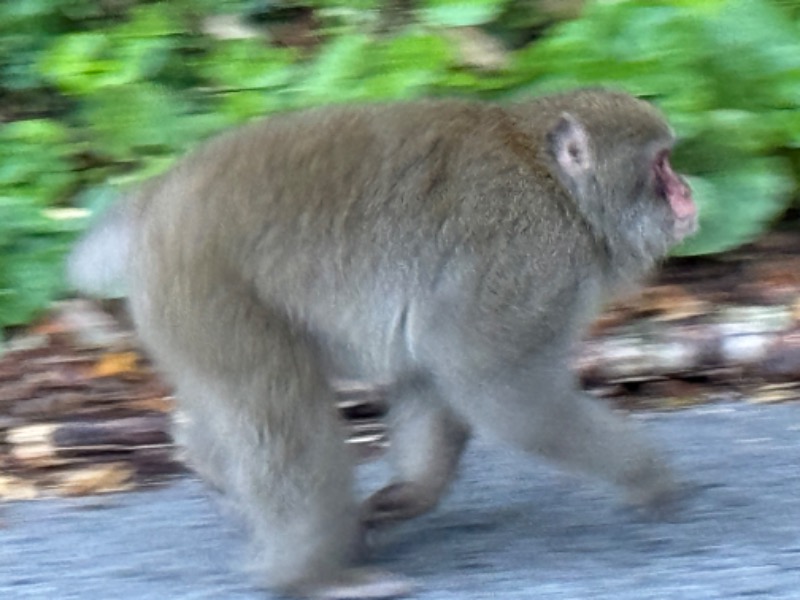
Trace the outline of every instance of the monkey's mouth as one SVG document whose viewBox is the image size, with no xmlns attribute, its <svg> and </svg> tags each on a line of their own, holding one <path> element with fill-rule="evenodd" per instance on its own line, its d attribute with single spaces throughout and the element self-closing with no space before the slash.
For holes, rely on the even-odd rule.
<svg viewBox="0 0 800 600">
<path fill-rule="evenodd" d="M 673 230 L 673 233 L 676 241 L 680 241 L 696 232 L 698 228 L 698 222 L 696 215 L 682 219 L 676 219 Z"/>
</svg>

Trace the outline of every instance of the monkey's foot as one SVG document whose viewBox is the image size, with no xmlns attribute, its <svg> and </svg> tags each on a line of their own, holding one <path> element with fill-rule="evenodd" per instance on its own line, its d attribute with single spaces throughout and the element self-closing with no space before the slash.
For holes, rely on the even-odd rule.
<svg viewBox="0 0 800 600">
<path fill-rule="evenodd" d="M 431 510 L 437 504 L 438 495 L 429 491 L 422 485 L 410 482 L 400 482 L 387 485 L 373 494 L 362 504 L 361 513 L 362 523 L 367 527 L 375 527 L 415 517 Z"/>
<path fill-rule="evenodd" d="M 657 518 L 667 516 L 677 511 L 681 502 L 685 497 L 686 493 L 684 486 L 675 479 L 669 469 L 660 463 L 654 463 L 645 471 L 627 486 L 627 499 L 629 503 L 640 509 L 645 513 Z"/>
<path fill-rule="evenodd" d="M 353 569 L 342 573 L 336 580 L 298 586 L 289 592 L 294 596 L 306 598 L 313 600 L 375 600 L 397 598 L 407 596 L 414 590 L 414 585 L 411 579 L 383 571 L 371 569 Z"/>
<path fill-rule="evenodd" d="M 696 498 L 709 490 L 722 487 L 720 483 L 701 482 L 689 480 L 674 483 L 672 487 L 664 490 L 655 497 L 649 499 L 648 503 L 644 504 L 638 503 L 637 508 L 642 519 L 648 521 L 671 521 L 680 517 Z"/>
</svg>

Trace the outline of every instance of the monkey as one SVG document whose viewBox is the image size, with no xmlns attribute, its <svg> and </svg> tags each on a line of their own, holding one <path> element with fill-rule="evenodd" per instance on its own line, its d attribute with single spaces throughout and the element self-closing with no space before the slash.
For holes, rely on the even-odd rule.
<svg viewBox="0 0 800 600">
<path fill-rule="evenodd" d="M 657 507 L 680 487 L 668 464 L 630 421 L 582 391 L 569 367 L 570 352 L 593 317 L 618 291 L 636 286 L 678 242 L 696 231 L 698 214 L 689 185 L 669 163 L 676 136 L 651 103 L 612 89 L 579 89 L 513 103 L 439 99 L 316 108 L 270 116 L 216 136 L 117 205 L 76 246 L 67 262 L 69 280 L 86 292 L 97 293 L 114 278 L 124 280 L 137 333 L 173 386 L 190 423 L 182 439 L 195 468 L 230 498 L 246 524 L 253 544 L 252 567 L 260 583 L 289 595 L 328 598 L 382 598 L 403 595 L 412 588 L 409 579 L 370 568 L 365 558 L 365 532 L 433 510 L 450 486 L 467 443 L 475 434 L 505 443 L 579 473 L 615 484 L 635 503 Z M 391 482 L 359 504 L 353 493 L 353 461 L 344 448 L 345 434 L 335 412 L 333 382 L 337 378 L 381 383 L 389 406 Z"/>
</svg>

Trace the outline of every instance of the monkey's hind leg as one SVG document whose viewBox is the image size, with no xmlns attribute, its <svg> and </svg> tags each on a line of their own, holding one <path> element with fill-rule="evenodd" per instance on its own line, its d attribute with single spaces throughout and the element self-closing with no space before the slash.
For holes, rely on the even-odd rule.
<svg viewBox="0 0 800 600">
<path fill-rule="evenodd" d="M 229 332 L 237 341 L 229 356 L 216 358 L 226 363 L 219 369 L 196 369 L 193 374 L 177 368 L 178 388 L 184 408 L 194 422 L 188 436 L 189 452 L 201 462 L 211 460 L 211 465 L 200 465 L 199 472 L 211 472 L 215 481 L 243 518 L 255 550 L 248 567 L 263 583 L 291 595 L 321 598 L 393 598 L 410 590 L 408 579 L 355 566 L 361 557 L 363 532 L 353 491 L 352 457 L 345 447 L 345 431 L 335 411 L 333 393 L 323 375 L 310 341 L 279 317 L 239 327 Z M 197 451 L 200 444 L 207 446 L 202 452 Z"/>
<path fill-rule="evenodd" d="M 411 385 L 407 385 L 392 398 L 392 406 L 389 416 L 390 460 L 396 472 L 393 482 L 371 495 L 362 506 L 362 521 L 370 528 L 418 516 L 433 509 L 453 479 L 460 458 L 469 436 L 468 427 L 441 401 L 432 383 L 422 382 Z"/>
</svg>

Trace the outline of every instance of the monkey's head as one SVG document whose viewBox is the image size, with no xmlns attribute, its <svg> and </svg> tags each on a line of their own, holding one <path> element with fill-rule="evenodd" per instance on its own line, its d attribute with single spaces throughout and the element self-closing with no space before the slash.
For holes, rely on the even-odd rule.
<svg viewBox="0 0 800 600">
<path fill-rule="evenodd" d="M 594 233 L 613 254 L 634 253 L 645 261 L 663 257 L 672 246 L 697 229 L 697 210 L 689 187 L 683 178 L 674 171 L 670 163 L 670 156 L 675 140 L 674 135 L 664 119 L 653 106 L 626 94 L 600 90 L 586 90 L 545 100 L 546 112 L 550 114 L 549 126 L 546 132 L 547 149 L 552 170 Z"/>
</svg>

